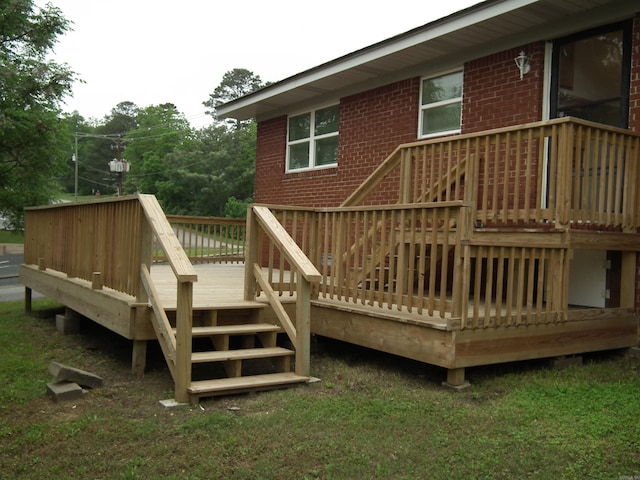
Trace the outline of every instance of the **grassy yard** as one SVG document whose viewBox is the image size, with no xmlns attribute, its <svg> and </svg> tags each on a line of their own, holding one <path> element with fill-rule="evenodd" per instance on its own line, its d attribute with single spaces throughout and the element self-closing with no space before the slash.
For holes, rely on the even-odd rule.
<svg viewBox="0 0 640 480">
<path fill-rule="evenodd" d="M 54 305 L 44 300 L 36 303 L 42 318 L 24 317 L 21 302 L 0 304 L 0 477 L 10 479 L 372 479 L 631 479 L 640 475 L 640 360 L 617 352 L 584 356 L 584 365 L 554 370 L 546 360 L 468 369 L 472 389 L 460 394 L 441 388 L 444 370 L 325 339 L 314 339 L 312 373 L 323 381 L 289 390 L 203 400 L 201 406 L 164 409 L 157 400 L 173 397 L 171 378 L 156 345 L 149 346 L 147 375 L 140 380 L 129 373 L 130 343 L 87 321 L 80 335 L 58 335 L 53 319 L 43 313 Z M 103 375 L 106 384 L 77 401 L 54 403 L 46 397 L 47 367 L 52 359 Z"/>
<path fill-rule="evenodd" d="M 24 241 L 24 236 L 22 232 L 17 232 L 4 230 L 0 230 L 0 244 L 4 243 L 9 244 L 22 244 Z"/>
</svg>

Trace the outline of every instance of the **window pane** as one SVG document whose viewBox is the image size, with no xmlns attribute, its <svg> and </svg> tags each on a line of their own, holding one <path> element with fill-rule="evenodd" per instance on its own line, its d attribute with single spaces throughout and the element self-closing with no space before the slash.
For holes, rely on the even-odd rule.
<svg viewBox="0 0 640 480">
<path fill-rule="evenodd" d="M 423 112 L 422 133 L 423 135 L 460 129 L 461 121 L 461 103 L 456 103 L 438 107 L 426 109 Z"/>
<path fill-rule="evenodd" d="M 289 141 L 293 141 L 310 137 L 310 114 L 303 114 L 289 119 Z"/>
<path fill-rule="evenodd" d="M 322 139 L 316 141 L 315 162 L 316 166 L 336 164 L 338 156 L 338 136 L 334 136 Z"/>
<path fill-rule="evenodd" d="M 328 133 L 337 132 L 339 128 L 339 105 L 328 108 L 317 110 L 315 114 L 315 135 L 322 135 Z"/>
<path fill-rule="evenodd" d="M 305 168 L 309 168 L 309 142 L 305 142 L 289 146 L 289 169 L 291 170 Z"/>
<path fill-rule="evenodd" d="M 462 90 L 463 72 L 456 72 L 439 77 L 423 80 L 422 101 L 422 105 L 455 98 L 458 98 L 462 96 Z"/>
<path fill-rule="evenodd" d="M 623 104 L 620 100 L 625 93 L 621 91 L 623 70 L 623 50 L 624 36 L 623 31 L 619 30 L 595 35 L 562 45 L 558 57 L 557 116 L 569 115 L 606 124 L 622 127 L 621 119 L 627 117 L 623 112 Z"/>
</svg>

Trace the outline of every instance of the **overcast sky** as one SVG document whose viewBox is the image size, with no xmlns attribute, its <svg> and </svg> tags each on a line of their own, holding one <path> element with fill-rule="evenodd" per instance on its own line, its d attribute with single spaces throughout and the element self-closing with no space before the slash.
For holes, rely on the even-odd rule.
<svg viewBox="0 0 640 480">
<path fill-rule="evenodd" d="M 473 0 L 395 0 L 389 3 L 355 0 L 329 0 L 302 2 L 298 0 L 221 0 L 48 0 L 62 10 L 65 17 L 73 22 L 73 30 L 61 38 L 55 49 L 54 59 L 68 64 L 85 83 L 75 85 L 72 98 L 67 99 L 65 110 L 78 112 L 86 118 L 100 119 L 121 101 L 131 101 L 141 107 L 169 102 L 174 103 L 195 128 L 210 123 L 202 104 L 220 83 L 225 72 L 237 68 L 246 68 L 266 81 L 277 81 L 455 12 L 478 2 Z M 37 5 L 44 5 L 47 0 L 36 0 Z"/>
</svg>

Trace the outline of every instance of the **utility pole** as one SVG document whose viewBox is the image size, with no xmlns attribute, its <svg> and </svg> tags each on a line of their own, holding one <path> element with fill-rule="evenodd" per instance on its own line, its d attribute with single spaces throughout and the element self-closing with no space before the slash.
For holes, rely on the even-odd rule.
<svg viewBox="0 0 640 480">
<path fill-rule="evenodd" d="M 73 156 L 73 160 L 75 164 L 75 172 L 74 193 L 74 199 L 76 203 L 78 200 L 78 133 L 76 132 L 74 133 L 75 145 L 75 151 Z"/>
<path fill-rule="evenodd" d="M 122 158 L 122 150 L 124 150 L 124 145 L 125 139 L 118 138 L 114 139 L 116 151 L 116 158 L 109 162 L 109 167 L 111 172 L 116 173 L 117 177 L 117 195 L 119 196 L 122 194 L 123 180 L 125 173 L 129 172 L 130 165 L 128 161 Z"/>
</svg>

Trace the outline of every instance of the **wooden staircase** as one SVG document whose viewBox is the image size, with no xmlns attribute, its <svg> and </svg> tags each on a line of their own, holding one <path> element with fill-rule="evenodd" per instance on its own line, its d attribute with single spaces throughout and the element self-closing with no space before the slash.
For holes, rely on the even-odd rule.
<svg viewBox="0 0 640 480">
<path fill-rule="evenodd" d="M 191 359 L 191 380 L 187 390 L 193 402 L 202 397 L 235 394 L 253 391 L 281 388 L 308 381 L 308 377 L 298 375 L 291 371 L 292 361 L 295 357 L 295 350 L 278 345 L 278 336 L 283 330 L 280 326 L 260 321 L 261 311 L 266 305 L 260 302 L 246 302 L 241 306 L 201 310 L 195 310 L 193 315 Z M 175 313 L 168 309 L 167 315 L 173 326 Z M 176 336 L 176 328 L 171 328 L 171 333 Z"/>
</svg>

